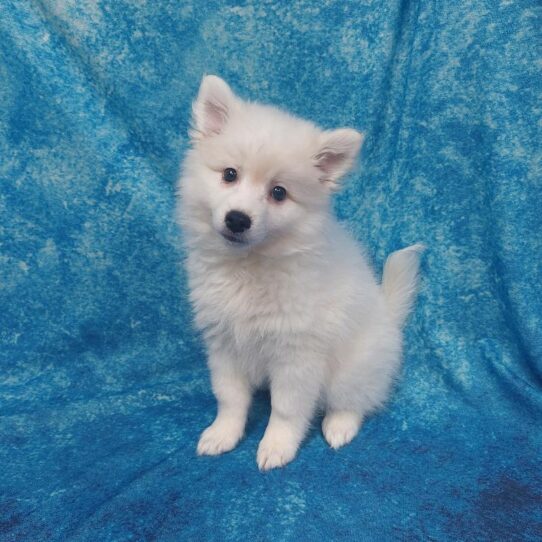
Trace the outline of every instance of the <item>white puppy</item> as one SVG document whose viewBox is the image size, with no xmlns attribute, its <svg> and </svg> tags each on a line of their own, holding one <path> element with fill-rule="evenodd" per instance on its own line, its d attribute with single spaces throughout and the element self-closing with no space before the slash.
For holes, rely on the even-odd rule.
<svg viewBox="0 0 542 542">
<path fill-rule="evenodd" d="M 362 135 L 351 128 L 328 131 L 269 106 L 242 101 L 220 77 L 204 77 L 193 110 L 192 148 L 188 151 L 179 183 L 178 219 L 184 230 L 190 290 L 197 323 L 206 340 L 213 390 L 219 404 L 215 422 L 202 433 L 197 450 L 199 454 L 215 455 L 232 450 L 243 436 L 253 389 L 263 386 L 270 387 L 272 407 L 270 419 L 257 453 L 257 464 L 264 471 L 292 461 L 318 407 L 325 409 L 322 431 L 328 443 L 335 449 L 353 440 L 364 418 L 385 402 L 401 360 L 401 327 L 411 306 L 416 288 L 420 245 L 393 253 L 386 262 L 381 286 L 354 242 L 330 214 L 330 195 L 338 186 L 339 179 L 352 168 L 362 143 Z"/>
</svg>

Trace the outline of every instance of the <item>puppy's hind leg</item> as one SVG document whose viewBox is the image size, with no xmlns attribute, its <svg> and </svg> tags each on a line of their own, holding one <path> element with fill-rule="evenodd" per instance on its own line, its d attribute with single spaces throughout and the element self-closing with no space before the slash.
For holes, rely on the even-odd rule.
<svg viewBox="0 0 542 542">
<path fill-rule="evenodd" d="M 378 332 L 372 330 L 356 340 L 352 347 L 342 353 L 326 393 L 326 414 L 322 424 L 322 429 L 325 439 L 331 447 L 336 449 L 349 443 L 358 433 L 364 418 L 383 404 L 387 398 L 400 362 L 401 349 L 399 332 L 392 328 Z"/>
<path fill-rule="evenodd" d="M 215 420 L 201 435 L 197 448 L 198 455 L 217 455 L 231 450 L 236 446 L 243 436 L 250 404 L 252 391 L 247 378 L 239 372 L 227 355 L 215 352 L 210 354 L 209 362 L 213 391 L 218 403 L 218 412 Z"/>
</svg>

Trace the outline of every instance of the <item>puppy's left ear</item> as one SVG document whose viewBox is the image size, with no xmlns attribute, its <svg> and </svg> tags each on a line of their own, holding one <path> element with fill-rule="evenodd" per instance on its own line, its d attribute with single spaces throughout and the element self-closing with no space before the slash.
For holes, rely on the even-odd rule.
<svg viewBox="0 0 542 542">
<path fill-rule="evenodd" d="M 340 178 L 350 171 L 359 153 L 364 138 L 363 134 L 353 129 L 346 128 L 323 132 L 320 141 L 320 148 L 314 157 L 316 167 L 321 171 L 320 179 L 333 190 L 338 188 L 338 182 Z"/>
<path fill-rule="evenodd" d="M 220 133 L 228 121 L 231 112 L 237 101 L 234 94 L 226 82 L 222 79 L 213 75 L 208 75 L 203 77 L 198 94 L 197 98 L 193 105 L 192 128 L 191 133 L 192 139 L 199 139 Z"/>
</svg>

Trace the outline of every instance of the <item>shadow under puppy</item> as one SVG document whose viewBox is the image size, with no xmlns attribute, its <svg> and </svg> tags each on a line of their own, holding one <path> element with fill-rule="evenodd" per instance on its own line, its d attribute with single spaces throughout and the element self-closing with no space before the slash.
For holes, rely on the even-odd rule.
<svg viewBox="0 0 542 542">
<path fill-rule="evenodd" d="M 365 417 L 385 402 L 401 360 L 401 327 L 412 304 L 416 289 L 420 244 L 393 253 L 386 262 L 381 286 L 377 282 L 355 241 L 339 225 L 330 211 L 330 194 L 337 189 L 340 178 L 352 168 L 362 144 L 362 134 L 350 128 L 325 131 L 310 122 L 292 116 L 276 108 L 239 99 L 222 79 L 214 76 L 204 77 L 193 109 L 192 145 L 185 159 L 179 184 L 178 221 L 183 226 L 190 291 L 197 324 L 205 336 L 214 393 L 219 404 L 215 422 L 202 433 L 197 450 L 199 454 L 216 455 L 233 449 L 242 438 L 253 391 L 262 385 L 270 387 L 272 407 L 270 419 L 257 453 L 257 464 L 263 470 L 283 466 L 294 458 L 317 407 L 326 409 L 322 427 L 326 441 L 335 449 L 353 440 Z"/>
</svg>

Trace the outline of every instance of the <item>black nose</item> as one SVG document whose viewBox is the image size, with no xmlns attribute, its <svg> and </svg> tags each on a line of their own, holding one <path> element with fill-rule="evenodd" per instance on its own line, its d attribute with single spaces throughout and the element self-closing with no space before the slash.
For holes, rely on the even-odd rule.
<svg viewBox="0 0 542 542">
<path fill-rule="evenodd" d="M 227 212 L 225 219 L 225 223 L 227 227 L 231 232 L 236 233 L 241 233 L 250 228 L 251 224 L 251 220 L 249 216 L 242 212 L 234 210 Z"/>
</svg>

